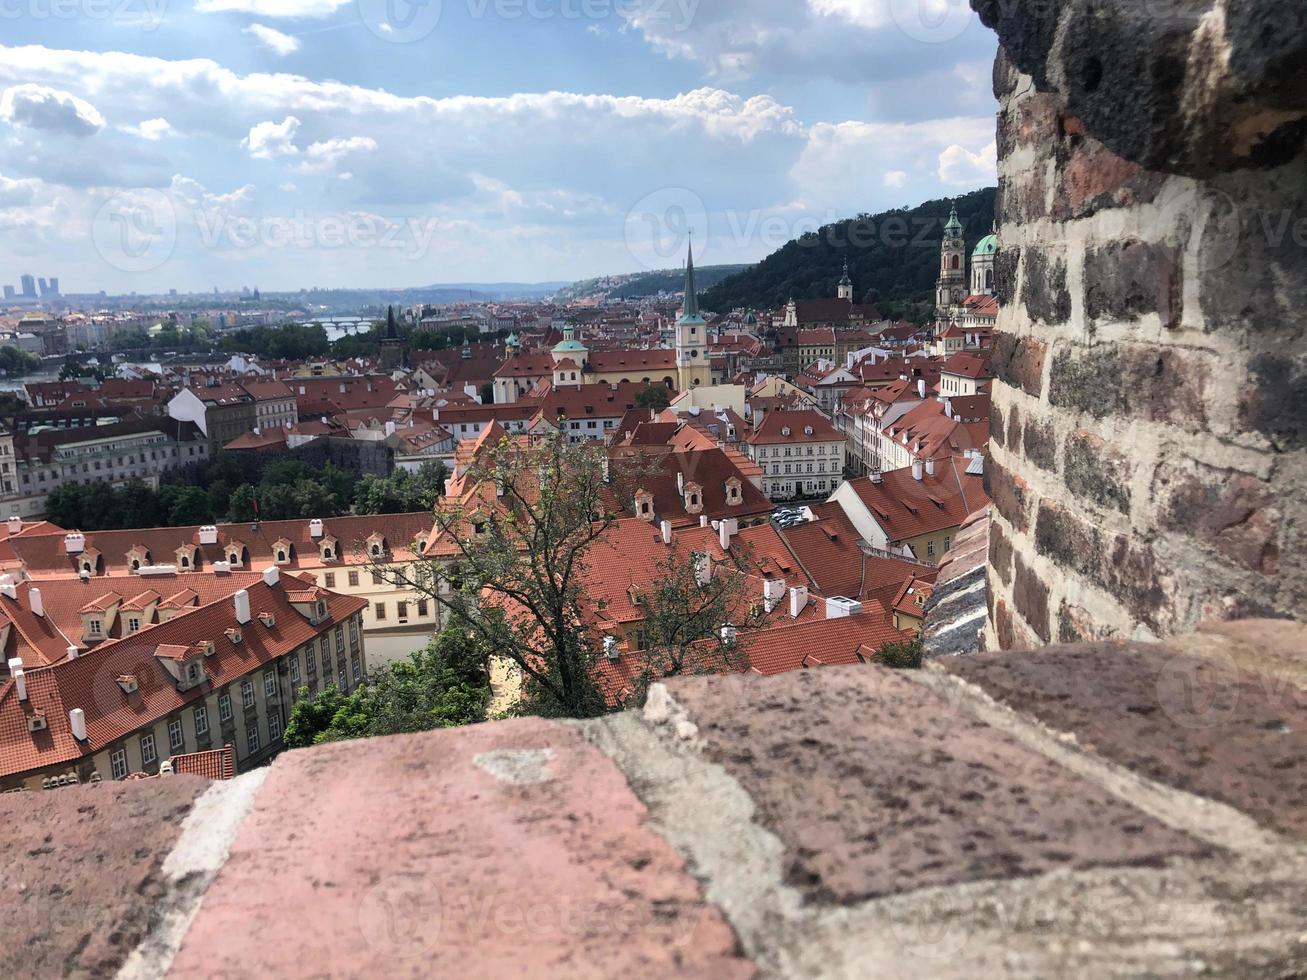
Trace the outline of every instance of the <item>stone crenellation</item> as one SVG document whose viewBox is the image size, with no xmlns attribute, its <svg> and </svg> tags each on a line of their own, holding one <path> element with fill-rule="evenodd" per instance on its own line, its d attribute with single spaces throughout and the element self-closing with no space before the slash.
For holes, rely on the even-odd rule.
<svg viewBox="0 0 1307 980">
<path fill-rule="evenodd" d="M 1307 348 L 1303 341 L 1307 307 L 1307 94 L 1301 69 L 1307 47 L 1302 4 L 1181 2 L 1162 5 L 1080 0 L 1059 5 L 972 1 L 1003 42 L 993 75 L 999 110 L 999 316 L 988 484 L 994 505 L 986 644 L 1003 649 L 1114 636 L 1146 639 L 1183 633 L 1205 620 L 1300 615 L 1307 609 L 1307 578 L 1300 556 L 1307 545 Z M 1269 28 L 1297 25 L 1287 36 Z"/>
</svg>

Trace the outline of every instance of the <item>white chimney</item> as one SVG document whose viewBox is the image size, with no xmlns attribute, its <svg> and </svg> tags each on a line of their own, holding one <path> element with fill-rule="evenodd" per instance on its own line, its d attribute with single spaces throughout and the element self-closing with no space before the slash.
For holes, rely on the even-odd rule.
<svg viewBox="0 0 1307 980">
<path fill-rule="evenodd" d="M 272 587 L 276 586 L 279 582 L 279 568 L 275 566 L 266 567 L 262 574 L 262 579 L 265 585 Z"/>
<path fill-rule="evenodd" d="M 85 717 L 83 709 L 78 708 L 70 709 L 69 716 L 69 721 L 71 732 L 75 740 L 79 741 L 86 741 L 87 737 Z"/>
<path fill-rule="evenodd" d="M 44 610 L 42 596 L 39 588 L 32 587 L 29 591 L 29 600 L 32 613 L 39 617 L 44 617 Z"/>
<path fill-rule="evenodd" d="M 23 662 L 20 656 L 13 658 L 9 658 L 7 662 L 8 671 L 12 675 L 17 670 L 23 668 Z"/>
<path fill-rule="evenodd" d="M 216 526 L 212 525 L 206 525 L 199 528 L 199 541 L 200 545 L 213 545 L 217 544 L 218 536 L 218 530 Z"/>
<path fill-rule="evenodd" d="M 696 584 L 701 587 L 705 587 L 712 582 L 712 560 L 710 554 L 696 552 L 693 557 Z"/>
<path fill-rule="evenodd" d="M 79 532 L 71 532 L 64 535 L 65 550 L 67 554 L 79 554 L 85 549 L 85 536 Z"/>
<path fill-rule="evenodd" d="M 322 519 L 312 519 L 309 523 L 309 531 L 310 537 L 314 539 L 321 538 L 324 533 L 324 527 Z"/>
<path fill-rule="evenodd" d="M 20 533 L 22 531 L 23 523 L 21 517 L 17 516 L 10 516 L 7 521 L 8 530 L 11 535 Z"/>
<path fill-rule="evenodd" d="M 928 458 L 925 462 L 925 471 L 926 475 L 934 476 L 935 472 L 935 460 L 932 458 Z"/>
<path fill-rule="evenodd" d="M 926 397 L 926 383 L 925 379 L 919 379 L 917 385 L 919 397 L 923 399 Z"/>
<path fill-rule="evenodd" d="M 790 612 L 791 618 L 797 619 L 807 606 L 808 594 L 808 589 L 804 586 L 796 586 L 790 588 Z"/>
<path fill-rule="evenodd" d="M 700 515 L 700 527 L 705 528 L 709 526 L 709 519 L 707 515 Z"/>
<path fill-rule="evenodd" d="M 10 599 L 17 600 L 17 595 L 16 585 L 12 576 L 7 574 L 0 577 L 0 594 Z"/>
<path fill-rule="evenodd" d="M 66 649 L 68 660 L 73 660 L 77 658 L 80 652 L 78 647 L 75 645 L 69 645 Z"/>
<path fill-rule="evenodd" d="M 619 658 L 618 639 L 613 636 L 605 636 L 603 643 L 605 657 L 611 661 L 617 661 Z"/>
<path fill-rule="evenodd" d="M 165 776 L 172 775 L 174 772 L 173 764 L 171 759 L 164 759 L 159 766 L 159 776 Z"/>
<path fill-rule="evenodd" d="M 767 613 L 771 613 L 783 598 L 786 588 L 784 579 L 769 579 L 764 580 L 763 590 L 764 608 Z"/>
<path fill-rule="evenodd" d="M 719 532 L 719 544 L 723 551 L 729 550 L 732 538 L 739 524 L 735 518 L 721 519 L 718 530 Z"/>
<path fill-rule="evenodd" d="M 248 624 L 251 620 L 251 610 L 248 590 L 243 589 L 236 592 L 233 597 L 236 621 L 241 624 Z"/>
<path fill-rule="evenodd" d="M 736 628 L 730 624 L 725 624 L 720 629 L 720 638 L 723 645 L 728 646 L 732 646 L 736 643 L 737 632 Z"/>
<path fill-rule="evenodd" d="M 218 574 L 225 574 L 230 572 L 231 566 L 229 562 L 225 561 L 215 561 L 210 566 L 213 573 Z"/>
<path fill-rule="evenodd" d="M 16 686 L 18 699 L 25 702 L 28 698 L 25 677 L 25 672 L 21 667 L 12 672 L 12 676 Z"/>
<path fill-rule="evenodd" d="M 395 434 L 396 430 L 396 426 L 394 420 L 388 420 L 385 424 L 385 434 L 388 436 Z"/>
<path fill-rule="evenodd" d="M 673 535 L 671 522 L 667 520 L 663 520 L 660 526 L 661 534 L 664 545 L 671 545 Z"/>
<path fill-rule="evenodd" d="M 678 494 L 684 494 L 684 476 L 683 472 L 677 471 L 677 484 Z"/>
<path fill-rule="evenodd" d="M 826 619 L 844 618 L 860 614 L 862 610 L 862 602 L 844 597 L 834 597 L 826 600 Z"/>
<path fill-rule="evenodd" d="M 921 481 L 923 477 L 923 463 L 919 460 L 913 462 L 912 469 L 913 479 L 917 481 Z"/>
<path fill-rule="evenodd" d="M 870 480 L 872 484 L 883 484 L 883 476 L 881 471 L 875 471 L 870 474 Z"/>
</svg>

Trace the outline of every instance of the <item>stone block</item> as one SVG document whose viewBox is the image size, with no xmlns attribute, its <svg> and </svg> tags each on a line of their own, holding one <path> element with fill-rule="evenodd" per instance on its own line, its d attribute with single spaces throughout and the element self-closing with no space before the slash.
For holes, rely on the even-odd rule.
<svg viewBox="0 0 1307 980">
<path fill-rule="evenodd" d="M 1084 275 L 1086 315 L 1093 320 L 1131 321 L 1147 314 L 1157 314 L 1166 328 L 1178 326 L 1182 310 L 1182 266 L 1180 253 L 1171 246 L 1129 240 L 1091 246 L 1086 250 Z"/>
<path fill-rule="evenodd" d="M 1013 588 L 1013 600 L 1017 611 L 1044 643 L 1050 642 L 1052 637 L 1049 598 L 1049 588 L 1027 564 L 1023 557 L 1018 553 L 1015 563 L 1015 582 Z"/>
<path fill-rule="evenodd" d="M 1029 504 L 1030 492 L 1028 483 L 1022 477 L 1008 470 L 991 458 L 985 465 L 985 485 L 987 493 L 1001 515 L 1019 531 L 1024 532 L 1029 528 Z"/>
<path fill-rule="evenodd" d="M 1065 258 L 1047 248 L 1027 247 L 1024 251 L 1024 268 L 1022 280 L 1021 300 L 1031 318 L 1049 325 L 1066 323 L 1071 314 L 1071 298 L 1067 285 L 1067 274 Z"/>
<path fill-rule="evenodd" d="M 1003 383 L 1023 391 L 1033 397 L 1038 397 L 1042 390 L 1042 378 L 1047 344 L 1031 336 L 1018 336 L 1008 333 L 1000 332 L 995 334 L 991 366 L 994 376 Z"/>
<path fill-rule="evenodd" d="M 1129 514 L 1131 502 L 1130 478 L 1132 463 L 1124 454 L 1110 447 L 1103 439 L 1085 429 L 1077 429 L 1068 436 L 1064 453 L 1063 475 L 1067 488 L 1076 495 L 1124 514 Z"/>
<path fill-rule="evenodd" d="M 1030 417 L 1026 422 L 1022 442 L 1025 458 L 1038 467 L 1047 471 L 1055 471 L 1057 466 L 1057 451 L 1056 438 L 1052 424 L 1048 421 Z"/>
<path fill-rule="evenodd" d="M 1219 470 L 1199 464 L 1189 466 L 1174 460 L 1158 470 L 1152 487 L 1159 528 L 1189 536 L 1207 545 L 1241 568 L 1267 575 L 1274 575 L 1280 566 L 1279 531 L 1282 522 L 1271 485 L 1252 476 L 1227 469 Z"/>
</svg>

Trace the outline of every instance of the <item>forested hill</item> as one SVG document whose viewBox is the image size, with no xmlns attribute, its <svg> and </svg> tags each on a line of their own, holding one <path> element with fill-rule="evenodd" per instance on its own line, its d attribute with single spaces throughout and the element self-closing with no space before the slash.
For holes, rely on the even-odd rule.
<svg viewBox="0 0 1307 980">
<path fill-rule="evenodd" d="M 954 202 L 964 227 L 969 255 L 978 240 L 991 232 L 994 219 L 996 188 L 988 187 L 951 199 L 931 200 L 911 209 L 898 209 L 839 222 L 790 242 L 762 261 L 708 289 L 701 298 L 704 309 L 722 313 L 736 308 L 775 309 L 790 300 L 835 297 L 846 256 L 857 301 L 875 303 L 886 316 L 924 322 L 933 309 L 943 227 Z"/>
</svg>

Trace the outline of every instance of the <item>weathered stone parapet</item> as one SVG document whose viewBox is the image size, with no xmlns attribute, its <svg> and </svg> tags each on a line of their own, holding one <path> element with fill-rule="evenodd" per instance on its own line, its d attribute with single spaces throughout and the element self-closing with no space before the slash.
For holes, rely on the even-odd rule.
<svg viewBox="0 0 1307 980">
<path fill-rule="evenodd" d="M 995 536 L 1023 562 L 1013 577 L 1006 561 L 994 574 L 988 642 L 993 647 L 1074 636 L 1167 636 L 1212 619 L 1260 615 L 1302 616 L 1307 607 L 1307 276 L 1307 30 L 1307 8 L 1291 0 L 1238 4 L 1176 0 L 1072 0 L 1066 3 L 972 0 L 1003 43 L 994 73 L 998 99 L 1000 294 L 1004 297 L 994 355 L 993 464 L 987 473 L 995 506 Z"/>
</svg>

